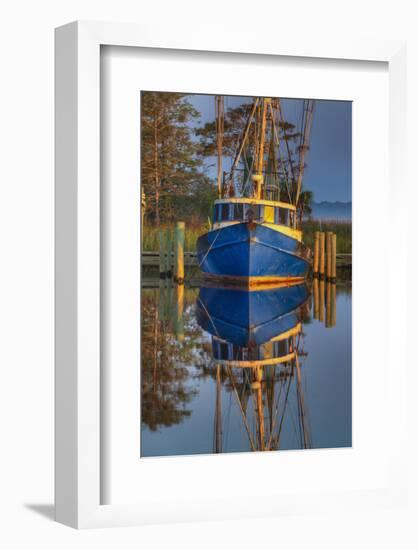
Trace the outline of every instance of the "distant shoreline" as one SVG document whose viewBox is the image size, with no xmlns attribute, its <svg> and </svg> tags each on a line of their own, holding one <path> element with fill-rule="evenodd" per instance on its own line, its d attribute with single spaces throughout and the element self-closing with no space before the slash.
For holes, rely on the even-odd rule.
<svg viewBox="0 0 417 550">
<path fill-rule="evenodd" d="M 352 218 L 352 202 L 344 202 L 336 201 L 334 202 L 326 201 L 314 202 L 311 205 L 312 210 L 311 219 L 317 221 L 323 220 L 332 221 L 351 222 Z"/>
</svg>

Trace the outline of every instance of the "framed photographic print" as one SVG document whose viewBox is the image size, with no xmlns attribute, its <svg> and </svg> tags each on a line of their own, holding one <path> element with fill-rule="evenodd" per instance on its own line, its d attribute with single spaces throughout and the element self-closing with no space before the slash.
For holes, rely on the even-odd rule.
<svg viewBox="0 0 417 550">
<path fill-rule="evenodd" d="M 390 364 L 397 360 L 396 379 L 400 386 L 406 381 L 402 325 L 405 302 L 393 283 L 405 274 L 403 252 L 390 228 L 405 229 L 398 189 L 402 177 L 404 44 L 377 42 L 329 44 L 309 41 L 302 44 L 256 36 L 250 43 L 236 32 L 215 40 L 207 31 L 192 39 L 168 30 L 162 34 L 141 27 L 103 23 L 72 23 L 56 30 L 56 520 L 78 528 L 170 521 L 246 517 L 333 508 L 345 509 L 398 503 L 404 498 L 403 409 L 390 387 Z M 376 259 L 389 254 L 391 268 L 375 274 Z M 376 236 L 371 221 L 374 213 L 388 221 Z M 385 315 L 376 315 L 383 295 Z"/>
</svg>

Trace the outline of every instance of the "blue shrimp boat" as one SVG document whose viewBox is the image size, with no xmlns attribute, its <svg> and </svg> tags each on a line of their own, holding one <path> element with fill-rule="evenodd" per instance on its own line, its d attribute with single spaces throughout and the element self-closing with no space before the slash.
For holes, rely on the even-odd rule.
<svg viewBox="0 0 417 550">
<path fill-rule="evenodd" d="M 201 287 L 196 304 L 197 321 L 204 330 L 212 335 L 212 346 L 213 358 L 218 362 L 233 362 L 234 366 L 249 367 L 282 363 L 288 360 L 288 349 L 284 343 L 301 331 L 302 307 L 308 300 L 309 292 L 305 283 L 285 285 L 276 288 L 249 291 L 240 289 Z"/>
<path fill-rule="evenodd" d="M 302 242 L 300 198 L 305 152 L 308 148 L 307 141 L 311 125 L 312 103 L 306 102 L 302 132 L 303 140 L 298 147 L 300 157 L 296 171 L 293 160 L 289 158 L 285 163 L 282 159 L 281 142 L 287 139 L 285 131 L 278 125 L 283 116 L 278 98 L 255 98 L 248 116 L 230 173 L 222 172 L 221 135 L 223 124 L 220 119 L 223 109 L 217 109 L 218 149 L 218 181 L 219 199 L 215 201 L 213 218 L 210 230 L 199 238 L 197 244 L 198 262 L 205 278 L 220 284 L 230 284 L 249 289 L 268 285 L 304 281 L 311 263 L 311 252 Z M 292 176 L 289 180 L 286 165 L 291 166 Z"/>
<path fill-rule="evenodd" d="M 311 251 L 302 243 L 302 232 L 290 226 L 290 213 L 295 212 L 295 206 L 283 202 L 245 198 L 217 199 L 215 205 L 212 229 L 198 239 L 197 248 L 198 262 L 206 278 L 214 280 L 228 281 L 244 287 L 260 286 L 266 284 L 302 281 L 306 276 L 310 266 Z"/>
</svg>

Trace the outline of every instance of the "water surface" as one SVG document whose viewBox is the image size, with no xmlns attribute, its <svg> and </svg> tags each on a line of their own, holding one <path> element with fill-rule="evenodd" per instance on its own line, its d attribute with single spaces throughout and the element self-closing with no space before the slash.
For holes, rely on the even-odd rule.
<svg viewBox="0 0 417 550">
<path fill-rule="evenodd" d="M 158 288 L 142 288 L 142 370 L 141 453 L 142 457 L 208 453 L 346 447 L 351 446 L 351 293 L 349 286 L 329 285 L 315 281 L 312 286 L 249 296 L 216 289 L 182 288 L 162 280 Z"/>
</svg>

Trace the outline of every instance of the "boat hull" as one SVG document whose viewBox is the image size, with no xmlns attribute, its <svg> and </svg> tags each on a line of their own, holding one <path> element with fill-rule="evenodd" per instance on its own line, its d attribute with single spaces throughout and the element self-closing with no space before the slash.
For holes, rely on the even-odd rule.
<svg viewBox="0 0 417 550">
<path fill-rule="evenodd" d="M 250 286 L 254 286 L 279 282 L 303 280 L 306 276 L 310 266 L 309 251 L 304 245 L 295 239 L 277 230 L 260 223 L 252 222 L 244 222 L 231 225 L 210 231 L 199 238 L 197 245 L 198 262 L 205 276 L 210 279 Z"/>
<path fill-rule="evenodd" d="M 260 345 L 293 328 L 300 320 L 300 307 L 307 301 L 309 294 L 308 289 L 305 283 L 295 285 L 278 287 L 273 289 L 257 290 L 250 292 L 236 289 L 201 287 L 196 304 L 197 321 L 202 328 L 214 336 L 238 346 L 247 346 Z"/>
</svg>

